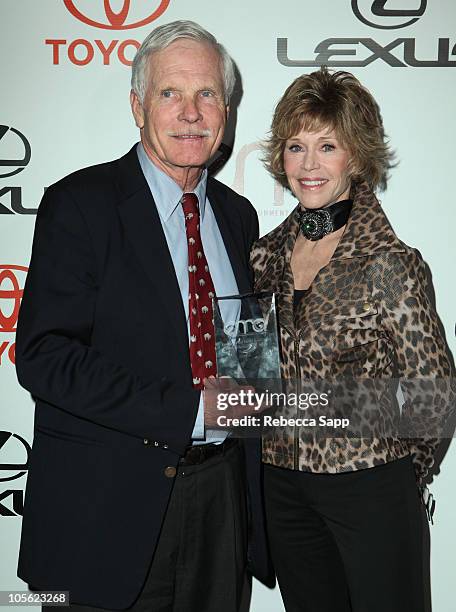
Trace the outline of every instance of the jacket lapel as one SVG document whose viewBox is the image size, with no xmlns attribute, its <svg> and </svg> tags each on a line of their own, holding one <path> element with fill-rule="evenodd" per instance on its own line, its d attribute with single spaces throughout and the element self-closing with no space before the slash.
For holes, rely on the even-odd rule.
<svg viewBox="0 0 456 612">
<path fill-rule="evenodd" d="M 188 355 L 188 337 L 186 320 L 180 290 L 171 257 L 155 203 L 149 188 L 141 170 L 134 147 L 128 154 L 119 160 L 116 180 L 121 196 L 118 206 L 119 214 L 126 234 L 146 275 L 154 286 L 154 299 L 161 304 L 169 319 L 169 323 L 175 331 L 179 349 L 183 355 Z"/>
<path fill-rule="evenodd" d="M 365 257 L 382 252 L 404 252 L 404 246 L 395 234 L 376 197 L 365 182 L 354 187 L 352 197 L 354 201 L 353 208 L 343 235 L 331 260 Z"/>
<path fill-rule="evenodd" d="M 226 211 L 229 211 L 229 203 L 226 202 L 226 194 L 216 187 L 218 186 L 213 179 L 209 178 L 207 185 L 207 196 L 209 200 L 217 222 L 232 268 L 237 283 L 239 294 L 246 294 L 251 292 L 251 286 L 248 275 L 246 261 L 242 259 L 241 254 L 242 244 L 240 235 L 237 241 L 234 236 L 231 225 L 226 216 Z"/>
<path fill-rule="evenodd" d="M 280 227 L 272 232 L 272 245 L 278 245 L 276 249 L 268 246 L 267 238 L 259 240 L 260 244 L 266 239 L 265 247 L 266 251 L 272 254 L 264 269 L 255 284 L 255 291 L 275 291 L 278 304 L 278 313 L 280 324 L 292 333 L 294 328 L 293 319 L 294 282 L 291 267 L 291 257 L 299 229 L 297 213 L 297 207 L 290 214 Z"/>
</svg>

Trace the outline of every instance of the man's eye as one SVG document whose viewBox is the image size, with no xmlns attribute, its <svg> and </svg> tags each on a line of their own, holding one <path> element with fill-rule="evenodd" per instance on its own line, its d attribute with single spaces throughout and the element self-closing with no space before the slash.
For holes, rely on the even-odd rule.
<svg viewBox="0 0 456 612">
<path fill-rule="evenodd" d="M 212 97 L 214 96 L 214 92 L 210 90 L 204 90 L 200 92 L 203 97 Z"/>
<path fill-rule="evenodd" d="M 161 92 L 162 97 L 169 98 L 172 96 L 172 91 L 170 90 L 165 90 Z"/>
</svg>

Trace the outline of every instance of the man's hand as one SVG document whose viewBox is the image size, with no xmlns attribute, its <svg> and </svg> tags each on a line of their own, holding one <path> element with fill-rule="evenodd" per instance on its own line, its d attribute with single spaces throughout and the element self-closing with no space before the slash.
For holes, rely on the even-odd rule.
<svg viewBox="0 0 456 612">
<path fill-rule="evenodd" d="M 211 377 L 204 380 L 204 419 L 206 427 L 212 429 L 227 429 L 218 422 L 220 416 L 227 417 L 223 420 L 230 419 L 240 419 L 245 416 L 258 415 L 263 410 L 267 408 L 259 402 L 254 387 L 245 385 L 240 385 L 233 379 L 229 377 L 223 377 L 219 378 Z"/>
</svg>

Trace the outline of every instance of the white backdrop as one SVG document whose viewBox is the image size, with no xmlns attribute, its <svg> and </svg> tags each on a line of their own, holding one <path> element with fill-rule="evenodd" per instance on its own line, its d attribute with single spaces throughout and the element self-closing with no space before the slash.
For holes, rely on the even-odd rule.
<svg viewBox="0 0 456 612">
<path fill-rule="evenodd" d="M 25 443 L 32 443 L 33 406 L 27 393 L 18 386 L 14 370 L 14 305 L 18 305 L 30 252 L 36 209 L 45 187 L 77 168 L 112 159 L 125 153 L 138 137 L 129 109 L 129 62 L 134 55 L 136 41 L 141 41 L 154 26 L 177 19 L 193 19 L 215 34 L 236 60 L 243 80 L 243 96 L 237 111 L 236 137 L 231 158 L 218 177 L 251 199 L 258 211 L 263 234 L 281 222 L 295 202 L 269 179 L 259 160 L 257 144 L 267 132 L 275 103 L 293 78 L 324 63 L 351 70 L 373 92 L 382 109 L 384 124 L 399 161 L 381 201 L 396 231 L 405 242 L 418 248 L 432 271 L 438 309 L 453 353 L 455 348 L 453 300 L 454 228 L 455 223 L 454 182 L 456 55 L 450 55 L 455 42 L 456 6 L 453 0 L 388 0 L 383 7 L 397 12 L 393 16 L 372 13 L 372 0 L 291 0 L 267 3 L 259 0 L 220 2 L 208 0 L 131 0 L 126 21 L 109 24 L 102 0 L 2 0 L 0 7 L 0 30 L 2 89 L 0 128 L 0 413 L 0 465 L 0 590 L 27 588 L 15 576 L 21 517 L 21 503 L 26 477 L 26 456 Z M 456 528 L 454 522 L 456 453 L 452 445 L 431 488 L 438 502 L 432 537 L 432 595 L 434 612 L 450 612 L 455 609 L 452 592 Z M 283 611 L 278 590 L 272 592 L 255 583 L 251 611 L 256 612 Z M 127 0 L 111 0 L 111 7 L 118 13 Z M 29 161 L 25 141 L 31 145 Z"/>
</svg>

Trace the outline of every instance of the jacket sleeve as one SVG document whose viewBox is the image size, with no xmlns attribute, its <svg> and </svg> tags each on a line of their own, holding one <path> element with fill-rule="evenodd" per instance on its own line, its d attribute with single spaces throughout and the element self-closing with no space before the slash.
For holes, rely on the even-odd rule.
<svg viewBox="0 0 456 612">
<path fill-rule="evenodd" d="M 86 222 L 71 195 L 59 184 L 47 190 L 39 209 L 36 223 L 31 260 L 19 316 L 16 343 L 16 366 L 19 382 L 35 397 L 74 415 L 104 426 L 141 438 L 151 438 L 181 454 L 190 438 L 200 393 L 190 388 L 177 388 L 166 380 L 144 380 L 117 364 L 91 346 L 91 334 L 96 305 L 98 276 L 95 255 Z M 176 428 L 175 423 L 178 418 L 180 426 Z M 184 411 L 182 406 L 192 406 Z"/>
<path fill-rule="evenodd" d="M 405 254 L 390 254 L 385 256 L 382 277 L 377 277 L 377 287 L 383 294 L 382 318 L 394 345 L 397 363 L 397 373 L 405 400 L 402 410 L 401 421 L 401 431 L 409 446 L 418 479 L 425 478 L 433 464 L 435 452 L 449 419 L 455 409 L 455 378 L 449 351 L 441 331 L 438 317 L 428 295 L 429 289 L 425 264 L 417 251 L 407 247 Z"/>
</svg>

